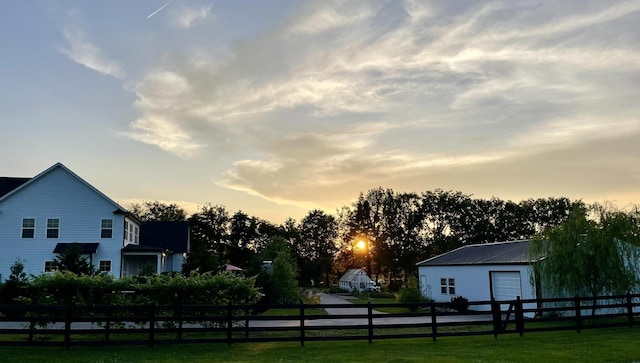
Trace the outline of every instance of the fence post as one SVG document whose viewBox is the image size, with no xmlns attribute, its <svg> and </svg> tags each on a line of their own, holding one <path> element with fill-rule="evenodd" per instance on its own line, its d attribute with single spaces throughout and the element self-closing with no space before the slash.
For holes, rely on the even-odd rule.
<svg viewBox="0 0 640 363">
<path fill-rule="evenodd" d="M 305 318 L 304 307 L 304 303 L 301 301 L 299 308 L 300 314 L 300 345 L 304 347 L 305 333 L 305 324 L 304 320 Z"/>
<path fill-rule="evenodd" d="M 232 306 L 230 301 L 227 307 L 227 343 L 230 347 L 232 343 L 233 325 L 233 311 Z"/>
<path fill-rule="evenodd" d="M 494 338 L 497 338 L 499 333 L 500 333 L 501 327 L 501 309 L 500 304 L 498 304 L 495 300 L 495 298 L 491 298 L 491 306 L 493 321 L 493 328 Z"/>
<path fill-rule="evenodd" d="M 576 320 L 576 329 L 578 333 L 581 333 L 582 328 L 581 309 L 581 304 L 580 297 L 576 295 L 574 299 L 575 312 Z"/>
<path fill-rule="evenodd" d="M 108 306 L 106 312 L 105 331 L 105 340 L 107 343 L 110 339 L 111 319 L 112 312 L 113 306 Z"/>
<path fill-rule="evenodd" d="M 35 331 L 35 327 L 36 313 L 35 315 L 33 308 L 31 311 L 31 315 L 29 318 L 29 335 L 28 340 L 30 344 L 33 342 Z"/>
<path fill-rule="evenodd" d="M 150 317 L 149 318 L 149 345 L 152 349 L 153 348 L 155 343 L 155 332 L 156 318 L 155 320 L 156 312 L 156 306 L 152 304 L 149 308 Z"/>
<path fill-rule="evenodd" d="M 367 307 L 368 309 L 368 340 L 369 344 L 371 344 L 373 339 L 373 321 L 372 306 L 370 300 Z"/>
<path fill-rule="evenodd" d="M 631 293 L 627 291 L 626 297 L 627 317 L 629 325 L 629 327 L 633 327 L 634 320 L 633 315 L 633 306 L 632 302 Z"/>
<path fill-rule="evenodd" d="M 65 348 L 67 351 L 70 350 L 71 332 L 71 322 L 72 318 L 71 313 L 71 309 L 69 305 L 65 305 L 64 309 L 65 315 L 65 329 L 64 338 Z"/>
<path fill-rule="evenodd" d="M 433 300 L 430 304 L 431 316 L 432 339 L 434 343 L 436 341 L 437 333 L 437 320 L 436 322 L 437 314 L 436 309 L 434 301 Z"/>
<path fill-rule="evenodd" d="M 521 300 L 520 296 L 517 296 L 515 309 L 516 323 L 516 329 L 521 337 L 523 336 L 524 328 L 524 321 L 523 304 Z"/>
<path fill-rule="evenodd" d="M 182 289 L 178 291 L 179 296 L 179 300 L 178 298 L 179 305 L 177 313 L 178 323 L 178 331 L 177 338 L 180 342 L 182 340 L 183 328 L 184 305 L 184 289 Z"/>
</svg>

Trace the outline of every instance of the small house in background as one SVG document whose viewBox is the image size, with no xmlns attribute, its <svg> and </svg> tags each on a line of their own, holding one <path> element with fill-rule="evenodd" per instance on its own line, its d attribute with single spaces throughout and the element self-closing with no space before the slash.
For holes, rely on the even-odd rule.
<svg viewBox="0 0 640 363">
<path fill-rule="evenodd" d="M 230 264 L 226 264 L 226 266 L 225 270 L 234 273 L 240 273 L 244 270 L 241 268 Z"/>
<path fill-rule="evenodd" d="M 529 240 L 521 240 L 504 242 L 468 245 L 418 263 L 418 271 L 420 287 L 422 295 L 437 302 L 449 302 L 453 298 L 459 296 L 465 297 L 470 301 L 487 301 L 493 299 L 499 300 L 532 299 L 536 298 L 536 289 L 531 283 L 530 261 L 528 255 Z M 490 310 L 490 305 L 470 307 L 479 310 Z"/>
<path fill-rule="evenodd" d="M 339 279 L 339 286 L 340 290 L 348 292 L 359 291 L 357 292 L 372 291 L 380 291 L 380 287 L 372 280 L 370 278 L 364 270 L 360 269 L 350 269 Z"/>
</svg>

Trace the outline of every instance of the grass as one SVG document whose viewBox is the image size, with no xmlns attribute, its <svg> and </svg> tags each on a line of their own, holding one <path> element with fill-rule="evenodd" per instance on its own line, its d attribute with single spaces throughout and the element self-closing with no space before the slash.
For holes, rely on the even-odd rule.
<svg viewBox="0 0 640 363">
<path fill-rule="evenodd" d="M 156 363 L 171 362 L 324 362 L 328 361 L 343 362 L 358 362 L 367 361 L 400 363 L 405 362 L 541 362 L 631 362 L 640 360 L 640 328 L 611 328 L 613 329 L 589 330 L 579 334 L 572 332 L 533 333 L 520 337 L 516 335 L 503 335 L 496 339 L 491 336 L 439 338 L 435 343 L 428 339 L 411 339 L 376 341 L 370 345 L 365 341 L 341 342 L 308 342 L 302 347 L 297 343 L 243 343 L 230 346 L 219 344 L 165 345 L 152 349 L 142 346 L 74 347 L 68 352 L 59 347 L 0 347 L 0 362 L 67 362 L 152 362 Z"/>
<path fill-rule="evenodd" d="M 393 298 L 381 298 L 369 297 L 368 294 L 364 293 L 356 297 L 349 297 L 348 301 L 355 304 L 367 304 L 369 301 L 373 304 L 396 304 L 398 303 L 397 299 Z M 406 313 L 411 311 L 407 308 L 403 307 L 375 307 L 375 310 L 387 313 Z"/>
</svg>

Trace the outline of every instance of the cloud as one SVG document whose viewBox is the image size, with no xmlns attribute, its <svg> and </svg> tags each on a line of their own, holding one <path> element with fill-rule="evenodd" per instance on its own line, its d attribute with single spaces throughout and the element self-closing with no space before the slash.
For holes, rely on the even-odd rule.
<svg viewBox="0 0 640 363">
<path fill-rule="evenodd" d="M 196 22 L 204 20 L 213 16 L 211 10 L 212 12 L 213 7 L 212 5 L 204 6 L 197 8 L 190 7 L 183 5 L 177 9 L 173 15 L 173 23 L 178 26 L 187 29 L 189 28 Z"/>
<path fill-rule="evenodd" d="M 121 66 L 118 62 L 107 59 L 102 53 L 100 49 L 88 40 L 82 31 L 76 30 L 64 29 L 63 34 L 69 46 L 58 50 L 67 56 L 73 61 L 97 72 L 116 78 L 124 78 L 124 72 Z"/>
<path fill-rule="evenodd" d="M 563 155 L 588 150 L 588 144 L 615 145 L 615 140 L 640 131 L 636 102 L 640 93 L 640 37 L 633 27 L 639 19 L 640 1 L 627 1 L 612 3 L 598 1 L 553 3 L 543 2 L 406 2 L 334 1 L 308 3 L 273 27 L 241 41 L 228 43 L 224 54 L 202 51 L 203 44 L 195 44 L 199 52 L 185 52 L 148 72 L 134 90 L 140 117 L 131 124 L 129 136 L 184 158 L 208 158 L 218 154 L 224 144 L 230 162 L 224 175 L 213 176 L 217 184 L 278 203 L 308 207 L 314 205 L 335 206 L 337 200 L 350 198 L 368 187 L 444 188 L 472 186 L 473 178 L 486 182 L 483 193 L 491 193 L 491 180 L 517 178 L 513 171 L 531 170 L 560 172 L 560 165 L 544 166 L 545 160 L 567 160 Z M 499 180 L 494 183 L 515 196 L 516 184 Z M 613 155 L 615 151 L 604 149 L 601 155 Z M 521 188 L 535 188 L 526 182 Z"/>
</svg>

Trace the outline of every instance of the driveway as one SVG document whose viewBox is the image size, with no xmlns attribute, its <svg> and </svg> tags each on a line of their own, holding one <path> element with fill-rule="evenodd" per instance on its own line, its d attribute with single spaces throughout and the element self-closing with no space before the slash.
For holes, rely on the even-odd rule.
<svg viewBox="0 0 640 363">
<path fill-rule="evenodd" d="M 333 306 L 324 310 L 331 316 L 335 316 L 335 318 L 329 318 L 325 316 L 314 317 L 310 316 L 305 321 L 305 326 L 344 326 L 367 325 L 369 320 L 366 316 L 368 313 L 367 308 L 352 308 L 348 307 L 342 308 Z M 398 317 L 388 316 L 386 313 L 373 310 L 373 325 L 410 324 L 418 325 L 425 324 L 431 324 L 431 319 L 430 315 L 414 317 Z M 437 323 L 480 321 L 491 321 L 491 315 L 457 315 L 453 316 L 437 316 Z M 289 326 L 299 326 L 299 320 L 273 321 L 266 320 L 264 321 L 251 321 L 249 326 L 254 327 Z M 320 297 L 320 304 L 327 305 L 348 305 L 353 303 L 342 297 L 323 293 Z M 341 315 L 365 315 L 361 318 L 340 318 Z"/>
</svg>

